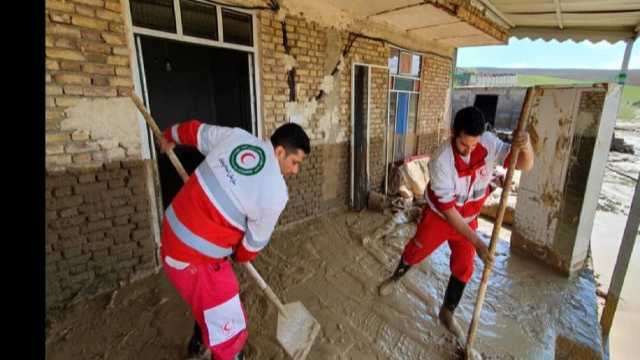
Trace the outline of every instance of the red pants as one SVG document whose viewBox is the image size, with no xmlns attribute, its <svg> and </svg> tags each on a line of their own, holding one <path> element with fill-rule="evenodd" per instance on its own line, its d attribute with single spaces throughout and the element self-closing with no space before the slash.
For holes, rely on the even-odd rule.
<svg viewBox="0 0 640 360">
<path fill-rule="evenodd" d="M 165 273 L 180 295 L 190 306 L 192 313 L 202 332 L 202 343 L 209 347 L 213 360 L 230 360 L 243 349 L 248 336 L 246 325 L 247 320 L 239 296 L 239 286 L 235 274 L 229 261 L 225 261 L 218 264 L 189 264 L 178 262 L 167 256 L 163 255 L 163 265 Z"/>
<path fill-rule="evenodd" d="M 428 256 L 442 244 L 446 239 L 451 250 L 450 263 L 450 269 L 452 274 L 460 281 L 467 283 L 473 274 L 474 266 L 475 247 L 462 235 L 458 232 L 443 218 L 426 206 L 414 237 L 405 246 L 402 257 L 407 264 L 413 265 L 418 263 Z M 477 219 L 474 219 L 469 225 L 473 230 L 477 229 Z"/>
</svg>

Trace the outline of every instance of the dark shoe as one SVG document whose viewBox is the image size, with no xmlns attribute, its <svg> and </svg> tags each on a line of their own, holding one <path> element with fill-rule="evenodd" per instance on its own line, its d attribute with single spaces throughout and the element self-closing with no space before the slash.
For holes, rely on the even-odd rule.
<svg viewBox="0 0 640 360">
<path fill-rule="evenodd" d="M 188 345 L 188 358 L 202 357 L 206 351 L 206 347 L 203 345 L 201 332 L 199 327 L 196 322 L 194 327 L 194 331 Z"/>
<path fill-rule="evenodd" d="M 378 289 L 379 296 L 387 296 L 392 292 L 395 285 L 400 278 L 406 274 L 411 267 L 411 265 L 405 263 L 402 258 L 401 258 L 396 269 L 390 278 L 387 279 L 381 283 Z"/>
</svg>

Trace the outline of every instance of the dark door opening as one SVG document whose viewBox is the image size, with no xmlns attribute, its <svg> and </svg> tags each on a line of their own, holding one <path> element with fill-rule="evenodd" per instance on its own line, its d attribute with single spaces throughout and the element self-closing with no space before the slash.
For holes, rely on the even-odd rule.
<svg viewBox="0 0 640 360">
<path fill-rule="evenodd" d="M 354 129 L 353 127 L 354 140 L 353 149 L 354 149 L 353 170 L 353 208 L 356 210 L 361 210 L 366 206 L 369 187 L 367 172 L 367 133 L 368 111 L 368 67 L 358 65 L 354 66 L 353 99 Z"/>
<path fill-rule="evenodd" d="M 249 68 L 249 54 L 239 51 L 189 44 L 170 40 L 141 36 L 140 41 L 149 103 L 152 115 L 162 130 L 184 121 L 196 119 L 209 124 L 232 127 L 240 127 L 252 133 L 251 94 Z M 162 192 L 163 205 L 165 209 L 182 186 L 182 181 L 165 154 L 158 154 L 157 158 Z M 204 158 L 197 149 L 186 146 L 177 146 L 175 152 L 190 175 Z"/>
<path fill-rule="evenodd" d="M 483 114 L 488 125 L 488 129 L 493 129 L 495 126 L 495 119 L 497 107 L 498 99 L 498 95 L 476 95 L 475 99 L 474 106 L 480 109 Z"/>
</svg>

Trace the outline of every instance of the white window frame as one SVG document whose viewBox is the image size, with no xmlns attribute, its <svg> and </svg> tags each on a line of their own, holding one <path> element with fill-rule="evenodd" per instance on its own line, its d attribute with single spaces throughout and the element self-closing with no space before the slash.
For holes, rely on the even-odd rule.
<svg viewBox="0 0 640 360">
<path fill-rule="evenodd" d="M 367 126 L 366 131 L 367 153 L 367 161 L 365 165 L 367 183 L 370 183 L 370 172 L 369 168 L 370 156 L 370 120 L 371 98 L 371 68 L 377 68 L 386 69 L 389 74 L 389 67 L 375 64 L 352 62 L 351 67 L 351 86 L 350 90 L 351 94 L 351 134 L 350 149 L 351 153 L 350 168 L 350 205 L 354 206 L 354 190 L 355 179 L 354 181 L 355 171 L 354 167 L 355 163 L 355 133 L 354 129 L 355 125 L 355 93 L 354 89 L 355 83 L 354 75 L 356 66 L 362 66 L 367 68 Z M 388 125 L 389 114 L 387 110 L 387 127 Z M 385 154 L 387 150 L 386 147 L 386 139 L 385 142 Z"/>
<path fill-rule="evenodd" d="M 162 31 L 133 26 L 130 4 L 130 0 L 122 0 L 123 14 L 125 22 L 125 32 L 129 49 L 129 57 L 132 73 L 134 92 L 145 104 L 151 112 L 148 96 L 148 89 L 146 85 L 146 78 L 144 72 L 144 63 L 142 54 L 139 50 L 139 38 L 135 35 L 144 35 L 188 43 L 242 51 L 251 54 L 253 66 L 250 72 L 254 75 L 253 79 L 249 79 L 254 96 L 250 101 L 252 114 L 256 113 L 251 122 L 253 134 L 260 138 L 264 135 L 262 130 L 263 124 L 261 104 L 261 74 L 259 65 L 261 61 L 260 57 L 258 32 L 259 26 L 259 18 L 255 11 L 217 5 L 207 1 L 199 0 L 191 0 L 212 6 L 216 8 L 218 32 L 218 41 L 183 35 L 179 0 L 173 0 L 174 12 L 176 19 L 176 33 Z M 222 8 L 251 15 L 252 19 L 252 28 L 253 46 L 247 46 L 227 43 L 223 43 Z M 159 220 L 162 216 L 163 210 L 158 188 L 154 184 L 159 182 L 159 174 L 154 160 L 154 175 L 148 179 L 148 186 L 150 190 L 152 228 L 154 240 L 158 246 L 158 250 L 156 254 L 157 266 L 162 263 L 159 256 L 161 228 Z M 156 159 L 157 155 L 153 144 L 154 138 L 144 119 L 140 113 L 138 119 L 141 142 L 141 151 L 143 160 Z"/>
<path fill-rule="evenodd" d="M 423 83 L 421 76 L 423 71 L 423 66 L 424 54 L 394 46 L 390 46 L 391 48 L 396 49 L 401 52 L 406 52 L 412 55 L 416 55 L 420 56 L 420 63 L 419 76 L 417 77 L 397 74 L 393 74 L 389 68 L 388 99 L 388 110 L 387 114 L 388 122 L 387 121 L 389 127 L 390 115 L 390 99 L 393 93 L 401 93 L 414 94 L 418 95 L 418 101 L 416 105 L 415 133 L 418 133 L 418 121 L 420 106 L 420 100 Z M 420 81 L 419 87 L 421 91 L 397 90 L 392 89 L 392 77 L 415 80 Z M 395 128 L 394 130 L 394 135 L 392 141 L 392 161 L 395 161 Z M 397 100 L 396 103 L 396 109 L 393 113 L 397 115 Z M 388 159 L 386 159 L 386 166 L 388 166 Z M 385 181 L 385 190 L 388 185 Z M 389 155 L 385 151 L 385 156 Z"/>
</svg>

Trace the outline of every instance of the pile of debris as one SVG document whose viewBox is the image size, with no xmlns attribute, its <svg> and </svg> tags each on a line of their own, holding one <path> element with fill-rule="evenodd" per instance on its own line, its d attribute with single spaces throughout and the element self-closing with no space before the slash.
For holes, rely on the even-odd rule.
<svg viewBox="0 0 640 360">
<path fill-rule="evenodd" d="M 623 138 L 616 138 L 614 134 L 611 144 L 610 151 L 618 152 L 623 153 L 630 154 L 634 154 L 634 150 L 633 145 L 625 143 L 625 142 Z"/>
</svg>

